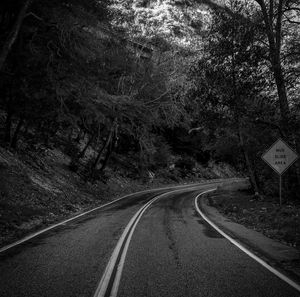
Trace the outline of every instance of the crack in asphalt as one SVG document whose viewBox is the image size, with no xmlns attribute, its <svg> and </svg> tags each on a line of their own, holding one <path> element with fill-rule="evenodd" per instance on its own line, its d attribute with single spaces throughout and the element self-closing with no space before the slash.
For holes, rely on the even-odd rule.
<svg viewBox="0 0 300 297">
<path fill-rule="evenodd" d="M 169 242 L 169 247 L 173 254 L 174 259 L 177 267 L 181 267 L 182 265 L 179 258 L 179 254 L 178 250 L 172 229 L 171 224 L 171 220 L 172 220 L 170 212 L 171 212 L 170 209 L 167 208 L 164 215 L 163 222 L 165 229 L 166 236 L 170 243 Z"/>
</svg>

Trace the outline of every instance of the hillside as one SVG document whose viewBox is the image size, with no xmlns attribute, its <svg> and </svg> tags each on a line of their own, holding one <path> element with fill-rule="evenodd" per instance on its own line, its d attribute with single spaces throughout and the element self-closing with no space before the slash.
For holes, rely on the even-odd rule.
<svg viewBox="0 0 300 297">
<path fill-rule="evenodd" d="M 275 4 L 264 11 L 265 1 L 230 0 L 226 1 L 155 0 L 77 0 L 13 1 L 5 0 L 0 3 L 0 76 L 1 222 L 5 236 L 37 227 L 104 201 L 125 191 L 129 192 L 153 184 L 186 182 L 241 174 L 249 176 L 253 193 L 262 199 L 267 196 L 275 200 L 278 189 L 277 177 L 261 160 L 262 153 L 280 136 L 297 152 L 300 144 L 299 63 L 299 4 L 293 0 L 285 1 L 285 9 Z M 299 201 L 300 165 L 298 160 L 285 177 L 283 185 L 284 200 Z"/>
<path fill-rule="evenodd" d="M 152 179 L 135 179 L 121 175 L 109 168 L 109 178 L 105 181 L 90 182 L 70 170 L 68 166 L 70 159 L 67 155 L 56 149 L 48 149 L 41 153 L 24 153 L 20 155 L 0 148 L 0 246 L 34 231 L 79 213 L 88 209 L 105 203 L 130 193 L 150 188 L 170 185 L 175 183 L 200 182 L 205 179 L 224 177 L 233 177 L 237 175 L 233 169 L 223 164 L 213 166 L 209 168 L 196 169 L 185 179 L 176 176 L 176 181 L 165 177 L 157 176 Z"/>
</svg>

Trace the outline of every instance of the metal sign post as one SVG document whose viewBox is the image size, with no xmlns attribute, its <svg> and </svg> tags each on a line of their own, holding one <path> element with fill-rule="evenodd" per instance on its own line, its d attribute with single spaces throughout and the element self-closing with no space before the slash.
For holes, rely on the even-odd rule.
<svg viewBox="0 0 300 297">
<path fill-rule="evenodd" d="M 279 175 L 280 182 L 279 183 L 279 192 L 280 206 L 282 206 L 282 175 Z"/>
<path fill-rule="evenodd" d="M 278 174 L 279 174 L 279 191 L 280 207 L 282 204 L 282 175 L 298 158 L 298 156 L 283 140 L 279 139 L 262 155 L 262 159 Z"/>
</svg>

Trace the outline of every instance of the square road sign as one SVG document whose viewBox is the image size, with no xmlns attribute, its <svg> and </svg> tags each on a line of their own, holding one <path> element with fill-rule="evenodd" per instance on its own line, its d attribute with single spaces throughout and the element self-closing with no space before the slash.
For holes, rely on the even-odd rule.
<svg viewBox="0 0 300 297">
<path fill-rule="evenodd" d="M 282 175 L 298 158 L 298 156 L 283 140 L 279 139 L 262 155 L 262 159 L 275 171 L 280 175 Z"/>
</svg>

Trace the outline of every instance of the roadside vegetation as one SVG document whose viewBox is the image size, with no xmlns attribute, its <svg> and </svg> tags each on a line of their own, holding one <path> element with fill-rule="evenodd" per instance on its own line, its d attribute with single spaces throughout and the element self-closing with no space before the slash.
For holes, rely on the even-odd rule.
<svg viewBox="0 0 300 297">
<path fill-rule="evenodd" d="M 255 230 L 262 233 L 266 236 L 281 242 L 282 243 L 296 248 L 300 251 L 300 205 L 292 200 L 287 202 L 282 206 L 279 205 L 279 200 L 276 201 L 273 197 L 266 196 L 265 199 L 261 199 L 258 201 L 249 189 L 239 190 L 232 187 L 224 188 L 220 189 L 208 198 L 209 205 L 217 208 L 221 213 L 234 222 L 244 225 L 248 228 Z"/>
<path fill-rule="evenodd" d="M 1 213 L 0 222 L 7 230 L 6 222 L 13 218 L 19 227 L 25 219 L 32 220 L 44 212 L 66 215 L 69 207 L 72 211 L 95 204 L 95 197 L 107 197 L 120 192 L 114 189 L 121 179 L 120 187 L 144 187 L 154 183 L 175 183 L 220 177 L 249 176 L 254 202 L 260 205 L 259 198 L 276 203 L 278 188 L 278 176 L 260 159 L 263 153 L 279 136 L 300 154 L 300 80 L 299 75 L 300 5 L 298 0 L 228 0 L 224 1 L 172 0 L 157 1 L 151 0 L 46 0 L 42 1 L 28 0 L 5 0 L 0 3 L 0 196 Z M 300 164 L 298 160 L 284 176 L 283 191 L 287 201 L 297 206 L 300 201 Z M 30 205 L 35 203 L 39 206 L 32 212 Z M 33 182 L 43 193 L 30 187 Z"/>
<path fill-rule="evenodd" d="M 51 149 L 39 154 L 35 152 L 19 155 L 0 148 L 0 246 L 22 237 L 27 234 L 87 210 L 111 201 L 124 195 L 147 189 L 170 186 L 169 185 L 199 182 L 214 178 L 227 177 L 233 177 L 238 174 L 233 168 L 225 164 L 210 164 L 206 169 L 198 164 L 194 169 L 193 173 L 186 173 L 187 169 L 175 169 L 182 174 L 168 175 L 143 178 L 130 178 L 131 173 L 123 169 L 124 175 L 107 167 L 106 180 L 87 181 L 81 176 L 69 170 L 70 157 L 56 149 Z"/>
</svg>

